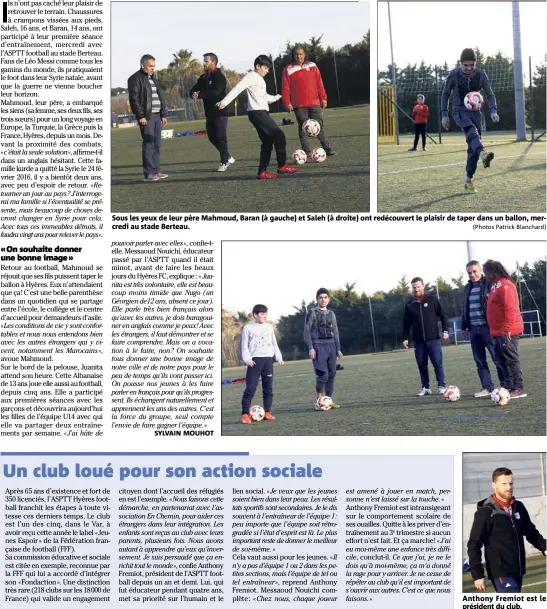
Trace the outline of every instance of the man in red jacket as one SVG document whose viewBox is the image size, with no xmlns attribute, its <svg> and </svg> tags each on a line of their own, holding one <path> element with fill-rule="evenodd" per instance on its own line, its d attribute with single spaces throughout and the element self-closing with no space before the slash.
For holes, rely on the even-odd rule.
<svg viewBox="0 0 547 609">
<path fill-rule="evenodd" d="M 299 127 L 299 135 L 302 148 L 309 156 L 311 155 L 309 137 L 302 127 L 304 122 L 309 119 L 316 120 L 320 125 L 320 131 L 318 137 L 328 156 L 336 155 L 330 144 L 324 128 L 323 117 L 323 111 L 327 106 L 327 97 L 319 69 L 315 63 L 306 60 L 306 50 L 300 45 L 296 45 L 293 51 L 293 62 L 288 64 L 283 71 L 282 84 L 282 100 L 289 112 L 295 111 Z"/>
<path fill-rule="evenodd" d="M 494 341 L 494 352 L 499 365 L 503 370 L 505 379 L 503 385 L 510 393 L 511 399 L 526 397 L 523 387 L 523 381 L 518 349 L 519 345 L 519 336 L 523 331 L 523 321 L 520 311 L 517 291 L 507 271 L 500 262 L 489 260 L 482 266 L 487 279 L 492 285 L 487 302 L 486 316 L 491 335 Z"/>
</svg>

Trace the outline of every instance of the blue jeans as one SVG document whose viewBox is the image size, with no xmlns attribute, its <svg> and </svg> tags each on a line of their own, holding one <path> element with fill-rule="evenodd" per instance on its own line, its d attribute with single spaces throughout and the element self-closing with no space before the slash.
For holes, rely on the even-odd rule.
<svg viewBox="0 0 547 609">
<path fill-rule="evenodd" d="M 481 139 L 481 135 L 485 128 L 485 121 L 482 112 L 478 111 L 474 112 L 465 110 L 462 110 L 453 112 L 453 116 L 458 126 L 464 130 L 468 147 L 467 152 L 466 173 L 468 178 L 472 178 L 477 168 L 480 151 L 484 148 Z"/>
<path fill-rule="evenodd" d="M 522 582 L 522 578 L 504 577 L 499 577 L 491 580 L 494 587 L 496 593 L 517 593 L 521 592 Z"/>
<path fill-rule="evenodd" d="M 442 351 L 440 339 L 426 341 L 419 341 L 415 342 L 415 357 L 419 369 L 422 387 L 429 389 L 429 379 L 428 360 L 430 360 L 434 368 L 437 383 L 439 387 L 445 386 L 444 370 L 442 360 Z"/>
<path fill-rule="evenodd" d="M 490 334 L 488 324 L 483 324 L 470 327 L 470 339 L 473 357 L 475 361 L 482 388 L 486 388 L 491 392 L 494 388 L 486 356 L 486 350 L 489 353 L 496 368 L 499 379 L 500 385 L 504 387 L 505 376 L 502 368 L 499 364 L 494 349 L 494 341 Z"/>
<path fill-rule="evenodd" d="M 161 136 L 161 118 L 159 113 L 153 113 L 145 126 L 139 124 L 142 140 L 142 159 L 143 171 L 145 178 L 151 175 L 157 174 L 160 170 L 160 158 Z"/>
<path fill-rule="evenodd" d="M 246 387 L 243 394 L 242 401 L 242 414 L 248 414 L 250 410 L 252 400 L 255 394 L 260 377 L 262 381 L 263 405 L 265 411 L 271 411 L 273 400 L 273 357 L 254 357 L 255 366 L 251 367 L 247 367 L 246 378 Z"/>
</svg>

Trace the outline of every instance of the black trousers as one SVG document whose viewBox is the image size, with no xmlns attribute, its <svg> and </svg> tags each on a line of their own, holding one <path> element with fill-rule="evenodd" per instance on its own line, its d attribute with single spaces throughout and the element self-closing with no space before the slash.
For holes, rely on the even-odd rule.
<svg viewBox="0 0 547 609">
<path fill-rule="evenodd" d="M 419 140 L 420 134 L 422 139 L 422 147 L 425 148 L 426 146 L 426 124 L 424 123 L 421 124 L 415 123 L 414 127 L 415 131 L 415 135 L 413 147 L 416 148 Z"/>
<path fill-rule="evenodd" d="M 275 146 L 278 167 L 285 165 L 287 157 L 286 148 L 286 138 L 284 133 L 271 117 L 267 111 L 263 110 L 254 110 L 248 112 L 248 118 L 255 128 L 261 141 L 261 149 L 258 173 L 260 173 L 268 168 L 273 147 Z"/>
<path fill-rule="evenodd" d="M 226 116 L 221 116 L 219 117 L 206 119 L 206 129 L 209 141 L 216 147 L 220 154 L 220 161 L 222 164 L 226 164 L 231 156 L 228 151 L 227 135 L 228 117 Z"/>
<path fill-rule="evenodd" d="M 246 386 L 242 398 L 242 414 L 249 414 L 252 400 L 256 392 L 260 377 L 262 381 L 263 403 L 264 410 L 268 412 L 271 411 L 273 400 L 273 357 L 253 357 L 253 361 L 255 362 L 255 366 L 251 367 L 247 367 L 246 378 Z"/>
</svg>

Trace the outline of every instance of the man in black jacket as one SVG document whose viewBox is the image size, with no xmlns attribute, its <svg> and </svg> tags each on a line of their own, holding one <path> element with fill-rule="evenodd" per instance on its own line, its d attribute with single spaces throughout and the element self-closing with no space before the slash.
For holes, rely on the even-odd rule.
<svg viewBox="0 0 547 609">
<path fill-rule="evenodd" d="M 510 469 L 502 467 L 495 470 L 492 475 L 492 486 L 495 493 L 478 503 L 467 546 L 470 568 L 476 589 L 480 591 L 486 591 L 484 570 L 482 564 L 482 547 L 485 547 L 485 559 L 487 575 L 497 593 L 517 593 L 521 591 L 523 577 L 526 572 L 526 558 L 523 538 L 545 555 L 546 549 L 546 541 L 533 524 L 524 505 L 513 497 L 513 476 Z"/>
<path fill-rule="evenodd" d="M 482 388 L 479 392 L 474 394 L 475 398 L 489 397 L 494 388 L 485 352 L 488 351 L 496 367 L 501 387 L 504 386 L 504 375 L 503 370 L 498 364 L 494 349 L 494 343 L 486 319 L 486 304 L 491 285 L 482 272 L 481 266 L 478 261 L 473 260 L 468 263 L 466 268 L 469 280 L 465 288 L 462 303 L 462 317 L 461 322 L 462 336 L 464 340 L 470 339 L 472 352 L 476 365 Z"/>
<path fill-rule="evenodd" d="M 221 70 L 217 67 L 218 59 L 217 54 L 208 53 L 204 55 L 203 66 L 205 70 L 189 93 L 194 100 L 203 99 L 206 119 L 206 129 L 209 140 L 217 149 L 220 154 L 220 164 L 217 171 L 222 172 L 227 170 L 230 164 L 234 163 L 235 159 L 231 156 L 228 150 L 227 135 L 228 113 L 225 108 L 221 109 L 217 108 L 216 104 L 226 97 L 227 89 L 227 81 Z"/>
<path fill-rule="evenodd" d="M 430 395 L 428 360 L 430 360 L 434 368 L 439 394 L 444 394 L 446 389 L 442 357 L 441 341 L 439 336 L 438 321 L 440 320 L 442 327 L 442 339 L 448 339 L 448 319 L 437 297 L 425 293 L 423 280 L 419 277 L 414 277 L 411 282 L 413 297 L 405 307 L 403 322 L 403 345 L 407 350 L 410 330 L 415 344 L 415 355 L 421 378 L 422 388 L 418 396 Z"/>
<path fill-rule="evenodd" d="M 167 124 L 165 103 L 155 75 L 155 59 L 152 55 L 146 54 L 140 60 L 141 68 L 128 79 L 128 86 L 129 100 L 132 112 L 136 117 L 140 128 L 142 140 L 142 160 L 145 182 L 153 182 L 169 177 L 160 171 L 161 129 Z"/>
</svg>

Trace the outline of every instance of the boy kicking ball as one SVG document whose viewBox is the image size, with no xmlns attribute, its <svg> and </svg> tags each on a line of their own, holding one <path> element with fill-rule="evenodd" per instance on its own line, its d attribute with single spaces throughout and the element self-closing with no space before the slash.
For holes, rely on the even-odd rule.
<svg viewBox="0 0 547 609">
<path fill-rule="evenodd" d="M 452 92 L 454 93 L 452 101 L 452 115 L 457 125 L 464 131 L 468 147 L 467 151 L 466 176 L 464 187 L 465 192 L 471 194 L 477 192 L 473 182 L 479 159 L 482 160 L 483 167 L 488 168 L 494 157 L 494 153 L 486 151 L 481 140 L 481 134 L 486 128 L 484 116 L 480 110 L 472 111 L 465 108 L 464 99 L 468 92 L 478 92 L 484 88 L 488 101 L 491 119 L 496 124 L 499 120 L 496 104 L 496 99 L 486 74 L 482 69 L 476 67 L 476 55 L 474 50 L 468 47 L 462 51 L 460 60 L 461 64 L 459 68 L 453 69 L 449 74 L 442 93 L 441 102 L 442 125 L 445 130 L 450 129 L 450 121 L 448 117 L 448 102 Z"/>
<path fill-rule="evenodd" d="M 254 62 L 254 71 L 246 74 L 243 78 L 230 92 L 225 98 L 216 104 L 219 109 L 223 109 L 241 93 L 246 90 L 248 97 L 248 118 L 255 128 L 261 141 L 261 150 L 257 179 L 276 179 L 276 175 L 269 172 L 268 167 L 271 157 L 272 150 L 275 146 L 278 167 L 277 174 L 293 174 L 297 172 L 296 168 L 287 165 L 286 140 L 284 133 L 271 117 L 269 113 L 269 104 L 274 102 L 281 98 L 280 94 L 274 96 L 267 94 L 264 78 L 272 66 L 271 60 L 266 55 L 259 55 Z"/>
<path fill-rule="evenodd" d="M 275 417 L 271 413 L 273 401 L 273 362 L 274 356 L 279 365 L 284 365 L 281 352 L 278 347 L 273 328 L 271 324 L 267 324 L 267 306 L 258 303 L 253 308 L 254 321 L 245 325 L 242 332 L 241 341 L 241 355 L 244 362 L 247 366 L 246 381 L 246 386 L 242 399 L 242 410 L 241 421 L 244 425 L 253 423 L 250 414 L 251 402 L 255 394 L 260 377 L 262 379 L 263 405 L 265 412 L 264 421 L 274 421 Z"/>
</svg>

